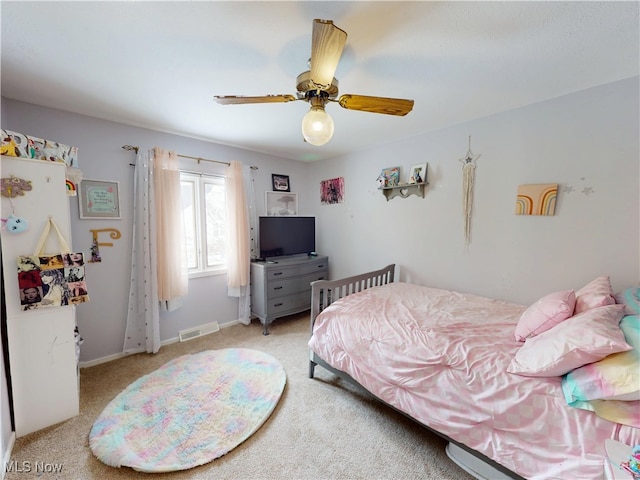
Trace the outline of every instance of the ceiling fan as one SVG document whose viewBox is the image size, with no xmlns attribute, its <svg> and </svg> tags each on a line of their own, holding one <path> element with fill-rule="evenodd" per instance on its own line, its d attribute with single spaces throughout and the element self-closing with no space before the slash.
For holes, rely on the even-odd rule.
<svg viewBox="0 0 640 480">
<path fill-rule="evenodd" d="M 297 76 L 296 95 L 289 94 L 254 96 L 214 96 L 217 103 L 224 105 L 260 103 L 282 103 L 301 100 L 306 101 L 311 105 L 310 111 L 304 117 L 302 123 L 302 132 L 306 141 L 313 145 L 324 145 L 331 139 L 334 129 L 333 119 L 325 112 L 325 105 L 329 102 L 335 102 L 345 109 L 400 116 L 408 114 L 414 106 L 414 100 L 347 94 L 342 95 L 338 98 L 338 81 L 334 76 L 346 42 L 347 33 L 334 25 L 331 20 L 315 19 L 313 23 L 310 69 Z"/>
</svg>

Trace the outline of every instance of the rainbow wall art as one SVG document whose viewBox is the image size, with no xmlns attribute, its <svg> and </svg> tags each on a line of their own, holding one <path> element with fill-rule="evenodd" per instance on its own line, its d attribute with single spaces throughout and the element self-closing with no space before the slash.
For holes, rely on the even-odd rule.
<svg viewBox="0 0 640 480">
<path fill-rule="evenodd" d="M 554 215 L 558 188 L 558 184 L 531 184 L 527 185 L 522 185 L 518 186 L 515 213 L 518 215 Z"/>
<path fill-rule="evenodd" d="M 77 189 L 75 183 L 68 179 L 66 179 L 65 185 L 66 183 L 67 196 L 77 196 Z"/>
</svg>

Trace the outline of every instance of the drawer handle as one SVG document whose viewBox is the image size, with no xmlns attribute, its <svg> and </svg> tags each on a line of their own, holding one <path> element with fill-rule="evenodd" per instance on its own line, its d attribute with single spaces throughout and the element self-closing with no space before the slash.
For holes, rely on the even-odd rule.
<svg viewBox="0 0 640 480">
<path fill-rule="evenodd" d="M 275 289 L 273 290 L 279 290 L 283 288 L 283 286 L 278 286 L 273 288 Z"/>
<path fill-rule="evenodd" d="M 323 280 L 324 278 L 324 276 L 322 276 L 317 279 L 319 280 Z"/>
<path fill-rule="evenodd" d="M 278 307 L 283 305 L 283 303 L 281 302 L 273 305 L 275 306 L 273 307 Z"/>
<path fill-rule="evenodd" d="M 275 272 L 274 271 L 273 276 L 278 276 L 283 274 L 283 272 Z"/>
<path fill-rule="evenodd" d="M 324 265 L 317 265 L 317 268 L 324 268 Z"/>
</svg>

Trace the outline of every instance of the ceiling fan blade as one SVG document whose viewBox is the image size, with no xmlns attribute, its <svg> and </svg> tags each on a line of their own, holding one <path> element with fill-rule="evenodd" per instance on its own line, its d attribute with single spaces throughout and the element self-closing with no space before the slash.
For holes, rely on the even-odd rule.
<svg viewBox="0 0 640 480">
<path fill-rule="evenodd" d="M 216 102 L 223 105 L 245 104 L 260 103 L 281 103 L 299 100 L 296 96 L 288 94 L 283 95 L 276 95 L 254 96 L 213 96 Z"/>
<path fill-rule="evenodd" d="M 331 20 L 325 20 L 315 19 L 313 24 L 312 39 L 312 47 L 310 65 L 310 77 L 317 87 L 321 89 L 330 87 L 346 42 L 347 33 L 334 25 Z"/>
<path fill-rule="evenodd" d="M 409 113 L 412 109 L 414 104 L 414 100 L 400 99 L 359 95 L 345 94 L 338 99 L 338 103 L 345 109 L 356 110 L 392 115 L 403 116 Z"/>
</svg>

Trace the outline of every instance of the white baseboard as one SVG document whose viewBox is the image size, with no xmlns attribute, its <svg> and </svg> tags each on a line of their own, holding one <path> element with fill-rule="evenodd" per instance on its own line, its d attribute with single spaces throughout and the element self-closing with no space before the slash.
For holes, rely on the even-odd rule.
<svg viewBox="0 0 640 480">
<path fill-rule="evenodd" d="M 109 362 L 115 360 L 122 358 L 128 355 L 128 354 L 122 352 L 119 353 L 103 357 L 96 359 L 83 362 L 79 362 L 79 368 L 86 368 Z M 161 346 L 164 346 L 179 342 L 179 337 L 175 337 L 161 341 Z M 239 319 L 219 325 L 220 329 L 226 328 L 240 323 Z"/>
<path fill-rule="evenodd" d="M 109 362 L 126 356 L 128 355 L 122 352 L 115 354 L 96 359 L 83 362 L 79 362 L 79 368 L 86 368 Z"/>
</svg>

